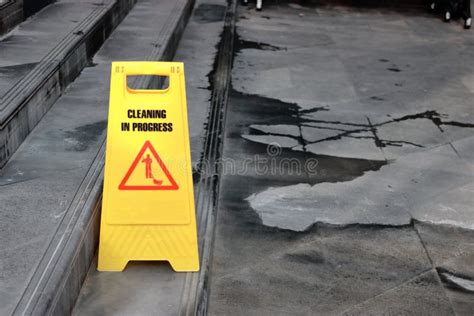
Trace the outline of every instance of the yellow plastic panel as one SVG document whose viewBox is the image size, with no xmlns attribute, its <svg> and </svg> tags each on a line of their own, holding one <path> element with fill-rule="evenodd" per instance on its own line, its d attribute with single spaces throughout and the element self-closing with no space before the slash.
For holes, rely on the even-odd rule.
<svg viewBox="0 0 474 316">
<path fill-rule="evenodd" d="M 102 271 L 121 271 L 129 260 L 168 260 L 176 271 L 195 271 L 199 270 L 194 200 L 185 89 L 184 68 L 183 63 L 173 62 L 113 62 L 112 67 L 109 113 L 101 226 L 98 269 Z M 132 90 L 127 85 L 127 77 L 139 75 L 156 75 L 169 78 L 169 86 L 164 90 Z"/>
</svg>

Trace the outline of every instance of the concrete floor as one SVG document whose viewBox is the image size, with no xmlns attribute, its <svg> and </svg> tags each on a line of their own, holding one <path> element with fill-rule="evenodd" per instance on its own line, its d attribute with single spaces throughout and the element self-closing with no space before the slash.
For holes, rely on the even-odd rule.
<svg viewBox="0 0 474 316">
<path fill-rule="evenodd" d="M 223 157 L 226 162 L 222 177 L 211 282 L 210 315 L 336 315 L 474 315 L 474 310 L 474 107 L 474 31 L 463 31 L 461 22 L 442 23 L 437 16 L 415 11 L 406 12 L 354 7 L 304 7 L 293 4 L 266 5 L 263 12 L 239 7 L 236 46 Z"/>
</svg>

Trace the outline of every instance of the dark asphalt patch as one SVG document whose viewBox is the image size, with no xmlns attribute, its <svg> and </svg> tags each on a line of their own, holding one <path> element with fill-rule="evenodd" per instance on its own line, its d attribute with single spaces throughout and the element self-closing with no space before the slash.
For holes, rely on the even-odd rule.
<svg viewBox="0 0 474 316">
<path fill-rule="evenodd" d="M 75 151 L 85 151 L 89 147 L 90 143 L 97 141 L 107 126 L 107 120 L 103 120 L 95 123 L 83 125 L 76 128 L 70 131 L 66 131 L 64 134 L 64 138 L 73 141 L 73 144 L 66 150 Z"/>
<path fill-rule="evenodd" d="M 225 14 L 226 7 L 221 5 L 209 4 L 201 4 L 195 9 L 194 13 L 193 20 L 199 23 L 209 23 L 223 21 Z"/>
<path fill-rule="evenodd" d="M 236 34 L 235 39 L 234 48 L 234 53 L 236 53 L 244 49 L 251 49 L 264 50 L 273 51 L 286 50 L 286 48 L 277 46 L 262 42 L 258 42 L 246 40 L 239 38 L 238 34 Z"/>
<path fill-rule="evenodd" d="M 34 63 L 28 63 L 16 65 L 1 67 L 0 68 L 0 78 L 18 78 L 18 79 L 29 73 L 38 63 L 36 62 Z"/>
</svg>

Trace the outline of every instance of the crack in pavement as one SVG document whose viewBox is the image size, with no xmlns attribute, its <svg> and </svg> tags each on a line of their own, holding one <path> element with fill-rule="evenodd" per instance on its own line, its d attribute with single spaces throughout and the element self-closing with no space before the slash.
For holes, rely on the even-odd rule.
<svg viewBox="0 0 474 316">
<path fill-rule="evenodd" d="M 414 276 L 409 279 L 406 280 L 402 283 L 388 289 L 364 301 L 359 303 L 352 306 L 340 313 L 338 314 L 341 315 L 345 315 L 356 308 L 361 306 L 378 298 L 386 294 L 396 290 L 414 281 L 422 276 L 431 272 L 433 272 L 437 275 L 436 271 L 434 268 L 430 268 L 426 270 L 425 270 Z M 456 314 L 452 305 L 453 304 L 450 304 L 450 308 L 452 312 L 453 315 L 457 315 Z M 449 301 L 449 299 L 446 295 L 446 299 L 448 299 Z M 443 289 L 442 285 L 441 284 L 441 289 Z"/>
<path fill-rule="evenodd" d="M 306 147 L 308 145 L 334 140 L 339 140 L 345 137 L 363 139 L 372 139 L 376 147 L 380 148 L 389 147 L 400 147 L 404 145 L 408 145 L 420 148 L 425 148 L 424 145 L 404 140 L 397 140 L 381 139 L 377 133 L 379 128 L 392 123 L 397 123 L 410 120 L 425 119 L 429 120 L 443 132 L 442 125 L 448 125 L 463 128 L 474 128 L 474 124 L 470 123 L 454 121 L 443 121 L 442 118 L 448 116 L 440 114 L 435 111 L 427 111 L 419 113 L 407 115 L 395 118 L 379 123 L 373 124 L 367 116 L 368 124 L 359 124 L 348 122 L 326 120 L 310 119 L 301 114 L 299 110 L 294 114 L 300 119 L 301 124 L 295 125 L 299 128 L 304 127 L 315 129 L 336 131 L 341 131 L 341 133 L 334 136 L 326 137 L 315 141 L 311 141 L 304 139 L 303 135 L 299 136 L 295 136 L 290 134 L 273 132 L 264 132 L 257 127 L 260 125 L 253 125 L 251 128 L 258 131 L 258 135 L 275 136 L 283 136 L 291 138 L 299 142 L 297 146 L 293 146 L 293 148 L 300 146 Z M 359 127 L 360 128 L 349 130 L 340 128 L 310 125 L 310 123 L 317 123 Z M 369 132 L 373 136 L 355 136 L 352 134 L 357 134 L 362 132 Z M 312 112 L 322 111 L 322 108 L 313 108 Z M 324 108 L 325 112 L 328 109 Z"/>
</svg>

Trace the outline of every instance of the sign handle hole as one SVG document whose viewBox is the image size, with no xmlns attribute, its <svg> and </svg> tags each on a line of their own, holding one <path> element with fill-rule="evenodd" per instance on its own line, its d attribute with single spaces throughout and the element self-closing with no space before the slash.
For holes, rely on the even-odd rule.
<svg viewBox="0 0 474 316">
<path fill-rule="evenodd" d="M 127 75 L 127 85 L 128 89 L 135 90 L 167 90 L 169 87 L 169 76 L 151 75 Z"/>
</svg>

